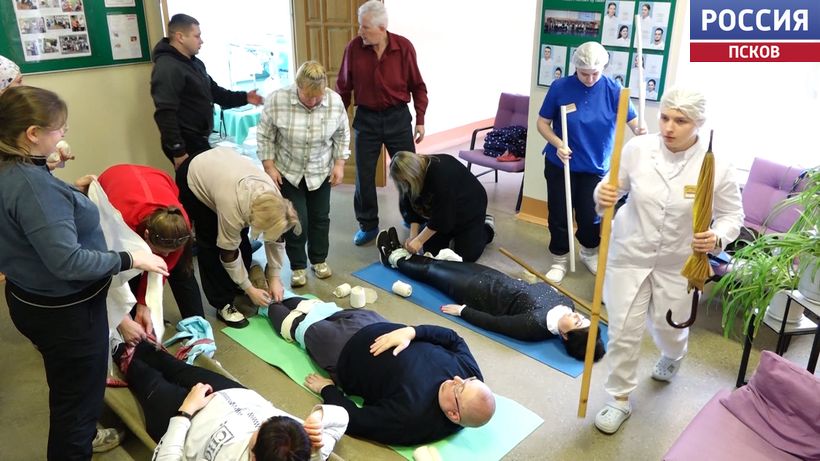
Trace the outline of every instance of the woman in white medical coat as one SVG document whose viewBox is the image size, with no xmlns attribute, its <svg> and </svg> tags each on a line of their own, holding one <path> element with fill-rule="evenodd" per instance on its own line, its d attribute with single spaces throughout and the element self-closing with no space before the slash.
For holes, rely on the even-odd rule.
<svg viewBox="0 0 820 461">
<path fill-rule="evenodd" d="M 631 414 L 629 395 L 637 386 L 637 369 L 642 334 L 647 326 L 661 355 L 653 370 L 652 378 L 667 382 L 674 377 L 687 350 L 688 329 L 674 329 L 665 320 L 667 308 L 672 310 L 674 320 L 681 322 L 688 318 L 692 295 L 687 292 L 687 280 L 680 273 L 688 256 L 694 251 L 705 252 L 717 251 L 737 237 L 743 220 L 741 197 L 733 175 L 733 168 L 720 156 L 715 157 L 713 220 L 710 230 L 693 234 L 693 206 L 696 186 L 708 141 L 697 132 L 705 120 L 705 99 L 701 93 L 684 89 L 672 89 L 664 94 L 660 106 L 660 133 L 633 138 L 624 146 L 617 189 L 609 184 L 609 174 L 596 187 L 594 194 L 597 210 L 601 213 L 628 192 L 628 200 L 614 218 L 603 295 L 609 316 L 609 332 L 608 351 L 610 372 L 604 388 L 614 399 L 597 414 L 595 424 L 603 433 L 614 434 Z"/>
</svg>

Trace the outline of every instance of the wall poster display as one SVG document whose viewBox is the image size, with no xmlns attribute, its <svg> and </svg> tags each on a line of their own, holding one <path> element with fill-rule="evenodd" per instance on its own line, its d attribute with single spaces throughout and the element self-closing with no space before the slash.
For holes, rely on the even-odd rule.
<svg viewBox="0 0 820 461">
<path fill-rule="evenodd" d="M 20 65 L 22 73 L 33 73 L 124 64 L 150 61 L 144 10 L 142 0 L 108 0 L 104 2 L 84 0 L 0 0 L 0 23 L 2 27 L 0 34 L 0 53 Z"/>
<path fill-rule="evenodd" d="M 631 89 L 631 97 L 638 98 L 637 48 L 638 40 L 642 46 L 644 74 L 647 90 L 647 100 L 658 101 L 664 91 L 666 70 L 668 63 L 668 48 L 671 41 L 670 33 L 674 23 L 675 0 L 644 1 L 624 0 L 544 0 L 542 10 L 537 85 L 549 87 L 554 79 L 574 74 L 575 70 L 571 62 L 572 52 L 582 43 L 592 40 L 602 43 L 609 53 L 609 63 L 602 73 Z M 640 23 L 636 28 L 636 14 Z"/>
</svg>

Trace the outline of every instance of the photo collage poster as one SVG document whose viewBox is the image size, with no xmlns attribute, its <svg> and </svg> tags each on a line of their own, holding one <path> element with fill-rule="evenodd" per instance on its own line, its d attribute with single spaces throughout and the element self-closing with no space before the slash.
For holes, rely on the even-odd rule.
<svg viewBox="0 0 820 461">
<path fill-rule="evenodd" d="M 675 1 L 606 1 L 592 3 L 580 0 L 544 0 L 543 8 L 541 37 L 538 62 L 538 86 L 549 86 L 557 78 L 573 75 L 575 71 L 570 59 L 578 45 L 591 40 L 599 41 L 609 51 L 609 63 L 602 73 L 622 85 L 630 87 L 632 98 L 638 98 L 638 73 L 635 65 L 638 39 L 640 40 L 644 57 L 644 79 L 647 89 L 647 100 L 658 101 L 663 91 L 668 53 Z M 636 14 L 640 21 L 640 39 L 636 33 Z"/>
<path fill-rule="evenodd" d="M 565 66 L 567 54 L 567 47 L 558 45 L 548 44 L 542 44 L 540 56 L 539 69 L 538 85 L 547 86 L 551 85 L 553 80 L 563 77 L 566 72 Z"/>
<path fill-rule="evenodd" d="M 27 62 L 37 62 L 41 61 L 86 56 L 91 56 L 92 52 L 88 32 L 83 0 L 9 0 L 13 3 L 24 56 Z"/>
</svg>

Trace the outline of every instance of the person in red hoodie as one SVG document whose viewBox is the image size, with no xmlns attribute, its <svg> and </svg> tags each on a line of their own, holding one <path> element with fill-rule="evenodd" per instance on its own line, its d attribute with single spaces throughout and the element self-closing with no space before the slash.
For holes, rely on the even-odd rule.
<svg viewBox="0 0 820 461">
<path fill-rule="evenodd" d="M 191 240 L 191 228 L 190 221 L 178 198 L 178 189 L 173 179 L 165 172 L 148 166 L 123 164 L 108 168 L 98 178 L 112 205 L 121 212 L 125 223 L 147 242 L 153 253 L 164 258 L 170 273 L 168 280 L 182 318 L 204 314 L 199 286 L 192 271 Z M 150 315 L 145 300 L 148 273 L 144 273 L 130 282 L 137 299 L 136 309 L 120 323 L 119 329 L 125 342 L 134 346 L 153 332 Z"/>
</svg>

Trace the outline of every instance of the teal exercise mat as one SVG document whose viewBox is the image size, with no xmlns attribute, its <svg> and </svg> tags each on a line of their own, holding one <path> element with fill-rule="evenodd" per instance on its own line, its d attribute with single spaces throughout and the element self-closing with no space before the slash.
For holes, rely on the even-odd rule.
<svg viewBox="0 0 820 461">
<path fill-rule="evenodd" d="M 405 298 L 417 305 L 477 332 L 545 364 L 574 378 L 578 377 L 583 371 L 583 362 L 570 357 L 567 353 L 560 339 L 556 338 L 536 342 L 522 341 L 475 326 L 456 316 L 441 313 L 440 306 L 446 304 L 454 304 L 453 300 L 435 288 L 407 277 L 396 270 L 385 266 L 378 262 L 356 271 L 353 275 L 392 294 L 392 285 L 398 279 L 413 286 L 412 294 L 409 298 Z M 608 330 L 606 324 L 599 323 L 603 343 L 607 344 Z"/>
<path fill-rule="evenodd" d="M 499 460 L 544 422 L 542 418 L 513 400 L 496 394 L 496 413 L 488 424 L 479 428 L 467 428 L 453 435 L 429 445 L 435 446 L 444 460 L 459 460 L 490 461 Z M 276 334 L 267 317 L 262 313 L 249 319 L 249 325 L 243 329 L 223 328 L 221 331 L 264 361 L 280 369 L 295 382 L 304 387 L 304 377 L 311 373 L 319 373 L 326 376 L 325 372 L 319 369 L 297 343 L 289 343 Z M 412 452 L 418 447 L 391 446 L 391 448 L 408 460 L 412 460 Z"/>
</svg>

